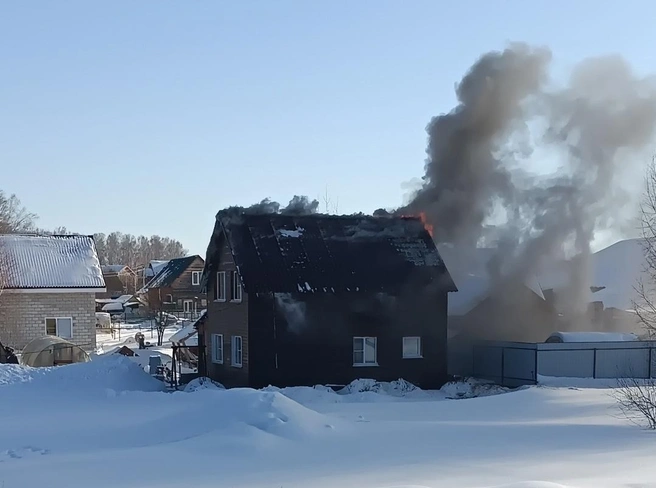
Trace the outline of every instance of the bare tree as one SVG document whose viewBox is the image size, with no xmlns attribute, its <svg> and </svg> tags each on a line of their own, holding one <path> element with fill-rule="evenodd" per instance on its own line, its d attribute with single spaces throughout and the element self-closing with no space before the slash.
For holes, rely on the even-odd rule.
<svg viewBox="0 0 656 488">
<path fill-rule="evenodd" d="M 338 198 L 336 198 L 335 202 L 331 199 L 328 191 L 328 187 L 326 186 L 324 195 L 321 198 L 323 202 L 324 208 L 324 214 L 338 214 L 339 205 L 338 202 Z"/>
<path fill-rule="evenodd" d="M 0 357 L 8 352 L 4 346 L 14 345 L 14 325 L 10 323 L 5 315 L 6 305 L 6 296 L 3 292 L 12 285 L 12 280 L 15 273 L 15 266 L 10 254 L 5 246 L 5 241 L 0 239 Z"/>
<path fill-rule="evenodd" d="M 643 272 L 635 285 L 636 297 L 632 305 L 641 324 L 651 338 L 656 337 L 656 156 L 648 166 L 645 177 L 645 188 L 640 207 L 641 241 L 645 257 Z"/>
<path fill-rule="evenodd" d="M 15 194 L 8 195 L 0 189 L 0 234 L 27 232 L 33 231 L 35 228 L 34 224 L 37 216 L 26 209 Z"/>
<path fill-rule="evenodd" d="M 633 302 L 633 307 L 640 324 L 645 330 L 651 340 L 656 336 L 656 162 L 655 156 L 646 168 L 644 193 L 640 205 L 641 245 L 644 253 L 644 263 L 642 272 L 634 287 L 636 293 Z M 648 378 L 644 379 L 630 373 L 631 378 L 618 378 L 618 385 L 612 393 L 623 416 L 630 421 L 638 425 L 652 429 L 656 429 L 656 381 L 652 377 L 654 369 L 654 361 L 650 355 L 650 361 Z"/>
<path fill-rule="evenodd" d="M 621 413 L 626 419 L 639 426 L 654 430 L 656 430 L 656 386 L 653 380 L 649 380 L 634 378 L 618 378 L 618 387 L 614 389 L 612 394 L 616 401 Z"/>
</svg>

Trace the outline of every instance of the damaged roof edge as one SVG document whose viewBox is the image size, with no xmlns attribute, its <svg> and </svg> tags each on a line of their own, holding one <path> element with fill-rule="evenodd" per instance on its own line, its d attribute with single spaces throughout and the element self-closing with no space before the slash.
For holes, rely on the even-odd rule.
<svg viewBox="0 0 656 488">
<path fill-rule="evenodd" d="M 351 290 L 375 290 L 402 285 L 409 278 L 412 266 L 430 271 L 426 284 L 432 283 L 445 292 L 458 292 L 458 288 L 429 232 L 418 217 L 384 217 L 364 215 L 288 215 L 275 213 L 221 212 L 216 213 L 215 225 L 207 248 L 201 285 L 203 292 L 208 290 L 211 271 L 215 269 L 222 248 L 227 244 L 246 292 L 258 293 L 272 290 L 282 292 L 309 288 L 311 292 L 330 289 Z M 388 270 L 366 271 L 381 268 L 370 255 L 372 245 L 379 247 L 378 259 L 389 263 Z M 287 273 L 271 275 L 275 267 L 290 267 Z M 267 269 L 267 277 L 252 275 L 261 266 Z M 343 268 L 341 278 L 325 268 L 329 260 L 331 270 Z M 240 265 L 249 264 L 250 276 L 244 276 Z M 337 237 L 346 237 L 346 245 L 342 243 L 330 244 Z M 268 237 L 276 236 L 276 244 L 263 242 Z M 317 247 L 317 238 L 325 244 Z M 381 273 L 399 275 L 381 277 Z M 254 228 L 259 228 L 257 236 L 252 233 Z M 368 267 L 361 260 L 372 261 Z M 334 260 L 343 261 L 343 266 L 337 264 Z M 303 232 L 297 232 L 299 226 L 304 227 Z M 355 232 L 357 238 L 347 238 Z M 407 261 L 405 267 L 398 258 Z M 310 253 L 305 247 L 311 244 Z M 288 231 L 295 225 L 296 231 Z M 360 225 L 363 232 L 357 232 Z"/>
</svg>

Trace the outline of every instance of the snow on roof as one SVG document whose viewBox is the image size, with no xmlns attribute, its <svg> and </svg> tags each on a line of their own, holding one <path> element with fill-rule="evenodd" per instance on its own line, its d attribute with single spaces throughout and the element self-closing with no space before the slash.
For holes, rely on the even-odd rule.
<svg viewBox="0 0 656 488">
<path fill-rule="evenodd" d="M 162 266 L 158 268 L 159 271 L 152 280 L 151 280 L 137 292 L 140 294 L 152 288 L 158 288 L 170 286 L 197 258 L 201 257 L 197 255 L 196 255 L 172 259 Z"/>
<path fill-rule="evenodd" d="M 620 241 L 593 254 L 591 258 L 590 276 L 588 286 L 593 287 L 604 287 L 600 290 L 588 294 L 588 302 L 602 302 L 605 308 L 614 308 L 627 311 L 634 309 L 634 303 L 640 299 L 635 287 L 643 280 L 649 285 L 649 274 L 645 270 L 646 264 L 645 251 L 643 247 L 642 239 L 629 239 Z M 569 279 L 568 270 L 569 264 L 566 262 L 553 266 L 539 279 L 544 289 L 553 288 L 557 291 L 565 287 Z"/>
<path fill-rule="evenodd" d="M 105 285 L 93 238 L 89 236 L 74 235 L 58 236 L 14 235 L 0 235 L 0 249 L 4 253 L 6 265 L 9 270 L 6 288 L 23 289 L 58 288 L 83 288 L 104 289 Z"/>
<path fill-rule="evenodd" d="M 183 343 L 188 346 L 198 346 L 197 331 L 193 323 L 182 328 L 175 333 L 169 338 L 170 342 L 175 344 L 179 343 Z"/>
<path fill-rule="evenodd" d="M 449 245 L 439 245 L 438 249 L 459 291 L 449 295 L 449 315 L 457 316 L 466 314 L 487 297 L 491 281 L 487 266 L 497 250 L 490 248 L 476 248 L 470 252 L 459 252 Z M 545 299 L 537 276 L 529 276 L 523 284 L 542 299 Z"/>
<path fill-rule="evenodd" d="M 616 342 L 637 341 L 639 337 L 634 334 L 628 333 L 594 332 L 555 332 L 546 340 L 549 342 L 566 342 L 570 343 L 591 342 Z"/>
<path fill-rule="evenodd" d="M 157 275 L 169 262 L 169 260 L 151 260 L 148 266 L 144 270 L 144 275 L 147 277 L 153 277 Z"/>
<path fill-rule="evenodd" d="M 124 265 L 103 265 L 102 267 L 101 265 L 102 272 L 105 274 L 119 273 L 123 270 L 127 267 Z"/>
<path fill-rule="evenodd" d="M 124 305 L 121 303 L 116 301 L 112 301 L 112 302 L 106 304 L 102 307 L 102 311 L 107 312 L 123 312 L 124 310 Z"/>
<path fill-rule="evenodd" d="M 129 301 L 133 298 L 133 295 L 127 294 L 126 295 L 122 295 L 115 299 L 116 302 L 121 303 L 125 303 Z"/>
<path fill-rule="evenodd" d="M 630 310 L 634 308 L 634 301 L 638 301 L 638 295 L 635 289 L 641 279 L 648 280 L 649 276 L 645 269 L 646 263 L 645 250 L 641 239 L 628 239 L 616 243 L 595 253 L 592 259 L 592 270 L 593 276 L 591 285 L 605 288 L 593 294 L 593 301 L 602 301 L 605 308 L 616 308 L 622 310 Z"/>
</svg>

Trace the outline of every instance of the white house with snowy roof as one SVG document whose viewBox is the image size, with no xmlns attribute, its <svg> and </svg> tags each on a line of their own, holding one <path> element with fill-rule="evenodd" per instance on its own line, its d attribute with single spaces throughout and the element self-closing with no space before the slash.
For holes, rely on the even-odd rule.
<svg viewBox="0 0 656 488">
<path fill-rule="evenodd" d="M 0 235 L 0 343 L 20 350 L 32 340 L 49 335 L 61 337 L 87 350 L 95 349 L 95 294 L 105 292 L 105 284 L 94 241 L 91 236 L 71 235 L 59 236 L 11 235 Z"/>
<path fill-rule="evenodd" d="M 656 304 L 656 291 L 653 280 L 649 273 L 645 247 L 642 239 L 624 239 L 592 254 L 590 261 L 589 274 L 586 278 L 587 286 L 591 289 L 585 298 L 588 304 L 598 304 L 594 309 L 593 323 L 599 331 L 624 333 L 644 334 L 645 330 L 636 313 L 636 306 L 649 308 L 649 304 Z M 558 297 L 568 293 L 566 284 L 569 278 L 567 263 L 564 263 L 563 267 L 554 269 L 542 276 L 540 282 L 544 290 L 552 290 L 555 298 L 554 304 L 558 307 Z M 648 303 L 644 303 L 644 298 L 638 291 L 642 283 Z"/>
</svg>

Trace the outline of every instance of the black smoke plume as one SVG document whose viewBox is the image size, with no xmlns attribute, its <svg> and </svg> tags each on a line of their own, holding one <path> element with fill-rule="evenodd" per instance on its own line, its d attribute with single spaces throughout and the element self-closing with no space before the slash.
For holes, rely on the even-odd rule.
<svg viewBox="0 0 656 488">
<path fill-rule="evenodd" d="M 588 59 L 578 64 L 565 87 L 557 87 L 550 76 L 551 52 L 545 48 L 512 43 L 506 50 L 484 54 L 472 67 L 456 87 L 458 105 L 448 113 L 434 117 L 427 126 L 428 144 L 423 183 L 408 205 L 395 212 L 402 214 L 424 213 L 438 243 L 449 243 L 462 250 L 485 244 L 498 249 L 495 270 L 503 269 L 506 279 L 520 280 L 531 274 L 536 274 L 550 261 L 575 256 L 570 270 L 568 307 L 579 312 L 586 303 L 582 296 L 587 293 L 590 246 L 596 232 L 620 227 L 632 200 L 626 186 L 626 178 L 635 175 L 632 192 L 643 182 L 638 163 L 644 160 L 644 152 L 653 141 L 656 124 L 656 85 L 653 79 L 638 77 L 621 57 L 611 56 Z M 547 174 L 534 168 L 537 160 L 557 163 L 557 168 Z"/>
</svg>

